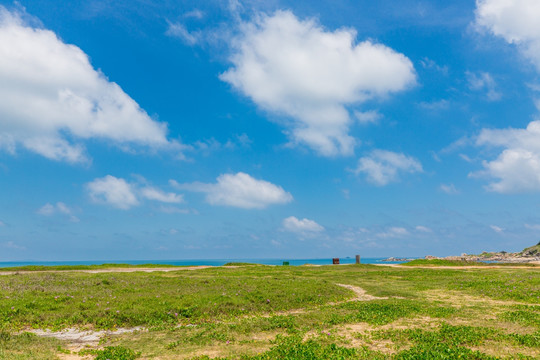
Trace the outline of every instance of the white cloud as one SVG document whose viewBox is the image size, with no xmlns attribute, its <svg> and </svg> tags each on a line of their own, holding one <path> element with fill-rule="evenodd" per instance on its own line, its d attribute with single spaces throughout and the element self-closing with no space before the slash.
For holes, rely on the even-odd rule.
<svg viewBox="0 0 540 360">
<path fill-rule="evenodd" d="M 49 203 L 47 203 L 37 211 L 38 214 L 46 216 L 50 216 L 50 215 L 54 214 L 55 210 L 56 210 L 54 206 Z"/>
<path fill-rule="evenodd" d="M 449 71 L 448 66 L 441 66 L 431 59 L 424 57 L 420 62 L 421 65 L 426 69 L 434 70 L 446 76 L 446 74 L 447 76 Z"/>
<path fill-rule="evenodd" d="M 198 9 L 194 9 L 194 10 L 188 12 L 183 15 L 184 18 L 194 18 L 199 20 L 203 18 L 205 15 L 206 14 L 202 11 Z"/>
<path fill-rule="evenodd" d="M 170 183 L 180 188 L 193 191 L 206 193 L 206 200 L 209 204 L 216 205 L 220 205 L 244 208 L 248 209 L 255 208 L 261 209 L 274 204 L 283 204 L 291 202 L 293 198 L 291 194 L 283 190 L 283 188 L 266 181 L 256 179 L 245 173 L 240 172 L 235 174 L 222 174 L 217 179 L 217 183 L 213 184 L 200 183 L 184 184 L 179 184 L 173 180 Z"/>
<path fill-rule="evenodd" d="M 476 23 L 480 29 L 486 29 L 494 35 L 501 37 L 507 42 L 516 45 L 523 55 L 527 57 L 537 68 L 540 72 L 540 20 L 540 2 L 536 0 L 477 0 L 476 19 Z"/>
<path fill-rule="evenodd" d="M 201 33 L 197 32 L 189 32 L 184 24 L 180 23 L 170 23 L 167 32 L 166 30 L 166 35 L 167 35 L 179 38 L 186 44 L 191 46 L 195 45 L 201 41 Z"/>
<path fill-rule="evenodd" d="M 477 138 L 476 143 L 477 146 L 488 146 L 503 147 L 504 149 L 495 160 L 482 162 L 485 170 L 470 174 L 472 176 L 486 176 L 498 179 L 498 181 L 490 183 L 487 187 L 488 190 L 502 193 L 512 193 L 521 192 L 540 191 L 540 120 L 529 122 L 527 128 L 523 129 L 507 128 L 509 129 L 483 129 Z"/>
<path fill-rule="evenodd" d="M 162 212 L 168 214 L 198 214 L 197 210 L 191 209 L 179 208 L 172 206 L 166 206 L 162 205 L 157 209 Z"/>
<path fill-rule="evenodd" d="M 77 46 L 65 43 L 49 30 L 31 26 L 23 21 L 21 14 L 13 13 L 0 6 L 0 147 L 13 154 L 19 146 L 50 159 L 75 163 L 89 161 L 82 141 L 92 138 L 107 140 L 119 145 L 136 144 L 158 147 L 180 147 L 179 144 L 169 142 L 166 138 L 166 124 L 153 121 L 144 110 L 115 83 L 110 81 L 100 72 L 93 68 L 87 55 Z"/>
<path fill-rule="evenodd" d="M 466 74 L 470 89 L 476 91 L 486 91 L 486 98 L 490 101 L 497 101 L 501 99 L 502 95 L 497 89 L 497 85 L 495 81 L 492 76 L 488 73 L 484 72 L 475 73 L 467 72 Z"/>
<path fill-rule="evenodd" d="M 382 115 L 376 111 L 372 110 L 370 111 L 363 112 L 357 111 L 354 112 L 354 115 L 360 124 L 366 124 L 377 123 L 382 117 Z"/>
<path fill-rule="evenodd" d="M 446 110 L 450 107 L 450 103 L 449 101 L 445 99 L 440 99 L 442 100 L 438 100 L 429 102 L 420 102 L 418 105 L 422 108 L 426 110 L 433 111 L 439 111 Z"/>
<path fill-rule="evenodd" d="M 459 190 L 456 188 L 454 184 L 441 184 L 440 187 L 440 189 L 444 192 L 448 194 L 459 194 Z"/>
<path fill-rule="evenodd" d="M 529 229 L 530 230 L 540 231 L 540 224 L 524 224 L 525 228 Z"/>
<path fill-rule="evenodd" d="M 498 226 L 494 225 L 490 225 L 490 228 L 494 231 L 498 233 L 503 233 L 504 231 L 504 229 Z"/>
<path fill-rule="evenodd" d="M 10 249 L 17 250 L 26 250 L 26 247 L 17 245 L 16 243 L 12 241 L 8 241 L 8 242 L 3 243 L 3 247 Z"/>
<path fill-rule="evenodd" d="M 125 179 L 119 178 L 109 175 L 96 179 L 86 185 L 87 190 L 92 201 L 103 204 L 107 204 L 120 209 L 126 210 L 139 205 L 142 199 L 161 202 L 161 203 L 176 204 L 184 202 L 183 196 L 172 192 L 166 192 L 158 188 L 152 186 L 146 185 L 146 181 L 143 177 L 137 176 L 139 183 L 144 183 L 143 187 L 136 183 L 128 183 Z M 177 209 L 170 210 L 170 208 L 159 208 L 164 212 L 172 213 L 175 212 L 184 212 L 188 210 Z M 162 209 L 168 209 L 168 211 Z"/>
<path fill-rule="evenodd" d="M 139 202 L 135 194 L 134 187 L 123 179 L 108 175 L 104 177 L 96 179 L 86 185 L 91 199 L 97 203 L 105 203 L 117 208 L 126 210 L 139 204 Z"/>
<path fill-rule="evenodd" d="M 357 43 L 355 29 L 344 28 L 328 32 L 314 20 L 299 20 L 291 11 L 277 11 L 272 16 L 260 15 L 251 23 L 243 24 L 240 35 L 231 42 L 233 53 L 231 60 L 234 66 L 220 76 L 222 80 L 228 82 L 262 108 L 275 114 L 286 116 L 290 120 L 285 122 L 286 132 L 294 143 L 307 145 L 323 156 L 352 155 L 356 140 L 348 134 L 351 121 L 347 106 L 360 103 L 370 98 L 386 96 L 390 93 L 400 91 L 415 84 L 416 76 L 412 63 L 408 58 L 386 46 L 368 41 Z"/>
<path fill-rule="evenodd" d="M 529 123 L 525 129 L 510 128 L 506 129 L 483 129 L 475 142 L 477 146 L 493 146 L 504 148 L 495 160 L 483 162 L 484 170 L 469 174 L 472 176 L 485 176 L 498 179 L 488 184 L 487 189 L 491 191 L 503 193 L 531 192 L 540 191 L 540 120 L 536 120 Z M 518 48 L 536 67 L 540 73 L 540 8 L 540 2 L 533 0 L 477 0 L 476 19 L 477 25 L 504 39 L 509 43 L 515 44 Z"/>
<path fill-rule="evenodd" d="M 73 211 L 66 204 L 62 202 L 57 202 L 55 205 L 48 203 L 43 206 L 37 210 L 37 213 L 44 216 L 52 216 L 56 214 L 62 214 L 68 217 L 70 221 L 75 222 L 80 222 L 79 218 L 73 215 Z"/>
<path fill-rule="evenodd" d="M 293 216 L 291 216 L 283 220 L 282 224 L 284 229 L 288 231 L 302 234 L 317 233 L 324 231 L 324 227 L 320 225 L 314 221 L 306 218 L 302 219 L 299 219 Z"/>
<path fill-rule="evenodd" d="M 387 230 L 383 232 L 377 234 L 376 236 L 382 238 L 397 238 L 405 236 L 409 234 L 408 230 L 402 227 L 392 227 Z"/>
<path fill-rule="evenodd" d="M 147 199 L 152 200 L 158 201 L 166 203 L 183 203 L 183 196 L 171 192 L 167 193 L 161 190 L 154 187 L 146 187 L 140 190 L 141 196 Z"/>
<path fill-rule="evenodd" d="M 420 232 L 429 233 L 434 232 L 429 228 L 424 226 L 418 225 L 420 226 L 416 226 L 415 229 Z"/>
<path fill-rule="evenodd" d="M 401 153 L 397 153 L 383 150 L 373 150 L 369 156 L 360 158 L 358 162 L 358 166 L 354 171 L 356 174 L 365 173 L 368 181 L 378 186 L 383 186 L 399 180 L 399 173 L 404 172 L 409 173 L 422 172 L 422 166 L 419 161 L 411 157 L 405 155 Z"/>
</svg>

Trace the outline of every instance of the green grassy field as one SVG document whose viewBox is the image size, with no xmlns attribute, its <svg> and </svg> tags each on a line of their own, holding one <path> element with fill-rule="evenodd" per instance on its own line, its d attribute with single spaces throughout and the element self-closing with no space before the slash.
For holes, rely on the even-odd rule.
<svg viewBox="0 0 540 360">
<path fill-rule="evenodd" d="M 255 266 L 232 264 L 236 266 L 164 272 L 111 272 L 95 274 L 69 271 L 47 272 L 36 271 L 0 276 L 0 359 L 308 359 L 540 359 L 540 267 L 482 269 L 433 267 L 427 268 L 356 265 L 309 267 Z M 33 335 L 33 329 L 50 329 L 54 331 L 71 328 L 96 331 L 135 327 L 137 331 L 123 334 L 103 333 L 99 341 L 79 342 Z"/>
</svg>

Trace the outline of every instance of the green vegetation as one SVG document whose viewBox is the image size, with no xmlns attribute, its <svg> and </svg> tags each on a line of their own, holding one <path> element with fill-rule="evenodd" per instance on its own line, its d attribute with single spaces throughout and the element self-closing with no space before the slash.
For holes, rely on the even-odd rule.
<svg viewBox="0 0 540 360">
<path fill-rule="evenodd" d="M 262 265 L 254 263 L 238 262 L 229 262 L 223 265 L 224 266 L 260 266 Z"/>
<path fill-rule="evenodd" d="M 101 350 L 84 350 L 79 352 L 79 355 L 84 355 L 88 354 L 92 355 L 96 355 L 95 360 L 133 360 L 137 359 L 140 355 L 139 353 L 136 353 L 131 349 L 120 346 L 108 346 Z"/>
<path fill-rule="evenodd" d="M 540 267 L 498 268 L 393 267 L 362 265 L 308 267 L 245 265 L 236 263 L 226 267 L 160 272 L 109 272 L 94 274 L 73 271 L 20 273 L 0 276 L 0 359 L 56 359 L 63 354 L 91 355 L 97 359 L 226 359 L 311 359 L 536 359 L 540 357 Z M 39 337 L 20 330 L 77 328 L 89 330 L 131 328 L 136 326 L 144 330 L 123 334 L 103 335 L 99 343 L 90 343 L 87 349 L 76 348 L 70 341 Z M 356 292 L 340 284 L 351 286 Z"/>
<path fill-rule="evenodd" d="M 408 266 L 495 266 L 508 266 L 517 267 L 515 266 L 524 267 L 538 267 L 538 264 L 528 263 L 491 263 L 479 261 L 465 260 L 460 260 L 434 259 L 415 259 L 401 265 Z M 478 255 L 486 258 L 491 256 Z"/>
<path fill-rule="evenodd" d="M 457 260 L 435 259 L 415 259 L 403 264 L 403 265 L 408 266 L 467 266 L 485 266 L 490 264 L 482 262 L 477 261 Z"/>
</svg>

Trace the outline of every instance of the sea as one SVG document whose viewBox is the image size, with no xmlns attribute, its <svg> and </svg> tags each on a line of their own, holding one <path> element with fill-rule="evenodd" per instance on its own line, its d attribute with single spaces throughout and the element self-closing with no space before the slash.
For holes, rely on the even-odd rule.
<svg viewBox="0 0 540 360">
<path fill-rule="evenodd" d="M 221 266 L 227 263 L 236 262 L 250 263 L 266 265 L 284 265 L 285 261 L 291 266 L 299 266 L 308 264 L 315 265 L 329 265 L 333 264 L 333 258 L 301 259 L 289 259 L 285 258 L 277 259 L 192 259 L 188 260 L 184 259 L 180 260 L 105 260 L 65 261 L 20 261 L 14 262 L 8 261 L 0 262 L 0 268 L 15 267 L 33 265 L 53 266 L 64 265 L 90 265 L 113 264 L 128 264 L 132 265 L 153 264 L 162 264 L 178 266 Z M 406 261 L 382 261 L 387 258 L 361 258 L 361 264 L 398 264 Z M 347 258 L 339 258 L 340 264 L 355 264 L 355 258 L 345 257 Z"/>
</svg>

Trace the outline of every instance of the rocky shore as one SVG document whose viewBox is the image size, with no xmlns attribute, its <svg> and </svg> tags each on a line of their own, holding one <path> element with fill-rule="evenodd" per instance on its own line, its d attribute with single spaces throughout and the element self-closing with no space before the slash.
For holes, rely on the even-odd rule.
<svg viewBox="0 0 540 360">
<path fill-rule="evenodd" d="M 400 262 L 411 261 L 415 259 L 408 258 L 391 257 L 381 260 L 383 262 Z"/>
<path fill-rule="evenodd" d="M 483 252 L 478 255 L 473 255 L 464 253 L 459 256 L 435 257 L 437 256 L 425 256 L 425 259 L 442 259 L 447 260 L 470 261 L 489 261 L 505 263 L 525 263 L 540 262 L 540 242 L 536 245 L 525 249 L 520 252 L 510 253 L 505 251 L 497 252 Z"/>
</svg>

